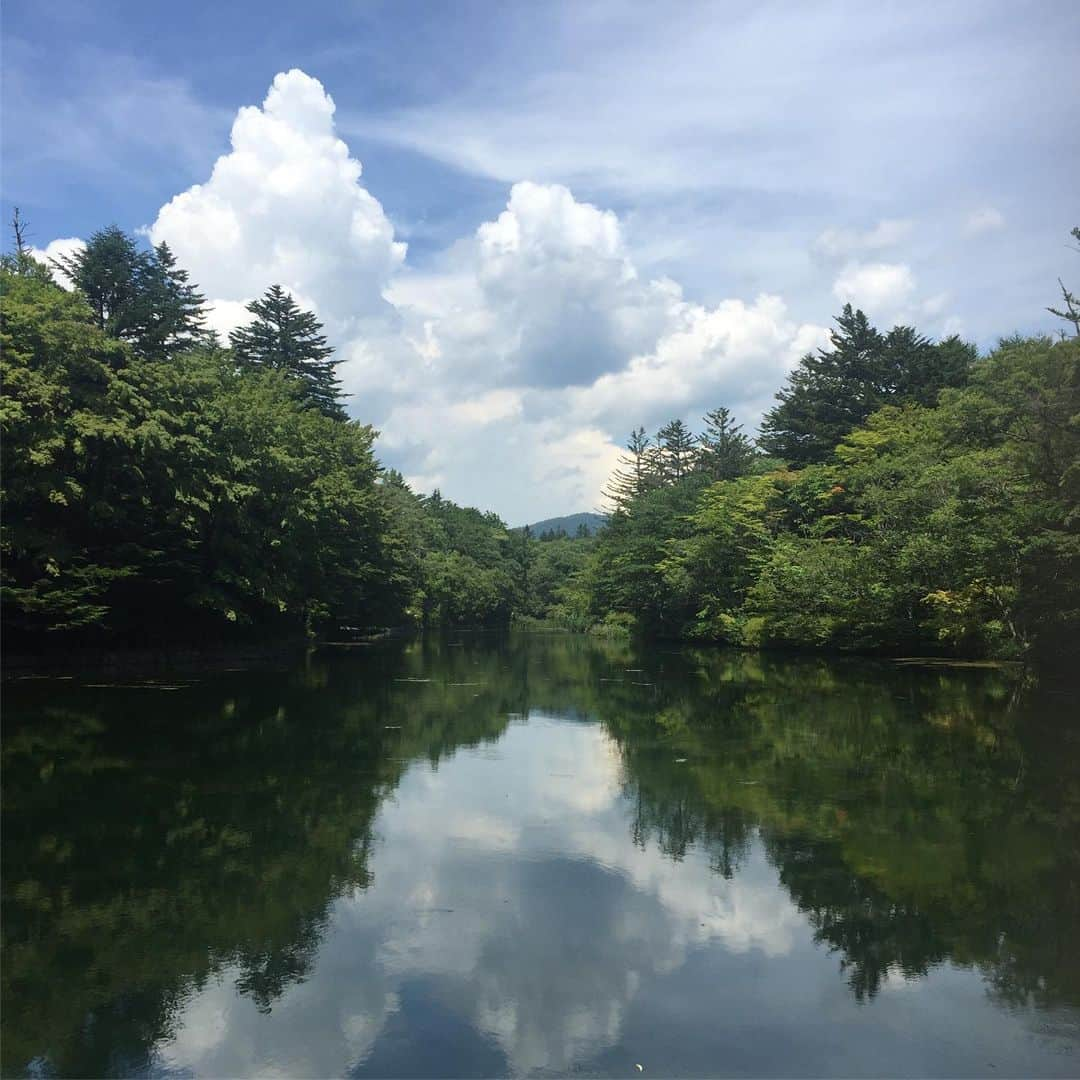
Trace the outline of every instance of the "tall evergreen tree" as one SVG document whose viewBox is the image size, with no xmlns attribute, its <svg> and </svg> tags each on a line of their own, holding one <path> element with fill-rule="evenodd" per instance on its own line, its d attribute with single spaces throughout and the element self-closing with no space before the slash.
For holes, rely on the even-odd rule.
<svg viewBox="0 0 1080 1080">
<path fill-rule="evenodd" d="M 136 355 L 155 360 L 169 359 L 201 343 L 205 332 L 205 298 L 188 282 L 188 273 L 178 267 L 170 249 L 163 243 L 148 252 L 140 249 L 133 239 L 115 225 L 93 234 L 84 249 L 54 260 L 54 264 L 87 299 L 99 328 L 111 337 L 130 343 Z"/>
<path fill-rule="evenodd" d="M 188 272 L 178 266 L 174 255 L 166 243 L 162 242 L 153 249 L 148 283 L 150 314 L 141 345 L 144 352 L 168 358 L 200 345 L 213 344 L 216 339 L 208 337 L 206 326 L 206 300 L 189 280 Z"/>
<path fill-rule="evenodd" d="M 941 391 L 946 388 L 963 386 L 967 381 L 970 369 L 977 357 L 976 349 L 955 335 L 935 344 L 910 326 L 896 326 L 883 338 L 878 391 L 883 403 L 891 399 L 932 407 L 936 405 Z"/>
<path fill-rule="evenodd" d="M 692 472 L 695 460 L 697 439 L 681 420 L 675 419 L 662 426 L 656 435 L 656 443 L 659 449 L 659 466 L 661 479 L 665 483 L 677 483 Z"/>
<path fill-rule="evenodd" d="M 130 340 L 136 335 L 141 317 L 139 306 L 141 283 L 147 275 L 149 261 L 145 253 L 140 251 L 133 239 L 115 225 L 93 233 L 85 248 L 54 260 L 54 264 L 85 297 L 93 313 L 97 326 L 110 336 L 122 340 Z"/>
<path fill-rule="evenodd" d="M 764 451 L 798 466 L 827 460 L 841 439 L 883 405 L 913 402 L 932 407 L 942 389 L 965 385 L 975 354 L 973 348 L 953 337 L 936 345 L 910 327 L 898 326 L 883 336 L 869 322 L 864 312 L 845 306 L 831 335 L 831 348 L 805 355 L 777 396 L 778 404 L 764 417 L 759 444 Z"/>
<path fill-rule="evenodd" d="M 346 419 L 341 402 L 340 383 L 335 374 L 333 352 L 322 332 L 322 325 L 311 312 L 303 311 L 283 287 L 275 283 L 262 297 L 247 304 L 247 310 L 256 318 L 247 326 L 234 330 L 230 335 L 230 344 L 239 363 L 244 366 L 282 371 L 299 381 L 301 398 L 310 406 L 333 418 Z"/>
<path fill-rule="evenodd" d="M 611 503 L 615 511 L 623 510 L 634 500 L 656 485 L 657 481 L 653 452 L 655 448 L 642 426 L 631 432 L 627 445 L 627 452 L 620 456 L 619 463 L 603 492 L 603 496 Z"/>
<path fill-rule="evenodd" d="M 849 303 L 844 308 L 831 335 L 831 349 L 806 354 L 777 395 L 778 404 L 764 417 L 759 444 L 764 451 L 797 465 L 825 460 L 842 437 L 881 404 L 875 376 L 883 339 L 861 310 L 854 311 Z"/>
<path fill-rule="evenodd" d="M 742 426 L 735 424 L 730 412 L 725 406 L 708 412 L 704 418 L 706 427 L 701 439 L 697 467 L 715 481 L 734 479 L 746 473 L 755 454 L 751 441 L 742 431 Z"/>
</svg>

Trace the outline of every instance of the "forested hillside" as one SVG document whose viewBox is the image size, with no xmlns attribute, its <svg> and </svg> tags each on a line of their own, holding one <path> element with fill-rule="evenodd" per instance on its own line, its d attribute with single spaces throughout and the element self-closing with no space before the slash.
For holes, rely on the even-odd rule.
<svg viewBox="0 0 1080 1080">
<path fill-rule="evenodd" d="M 316 318 L 275 283 L 248 306 L 251 321 L 224 342 L 206 328 L 206 303 L 164 244 L 148 251 L 112 227 L 64 262 L 46 267 L 19 245 L 2 266 L 3 628 L 7 649 L 40 649 L 57 642 L 168 644 L 407 625 L 502 624 L 519 615 L 573 628 L 645 633 L 745 645 L 881 651 L 942 651 L 997 658 L 1067 653 L 1080 639 L 1080 337 L 1009 339 L 983 358 L 957 337 L 934 343 L 909 326 L 881 332 L 849 305 L 839 316 L 830 347 L 804 357 L 780 392 L 755 444 L 721 405 L 707 415 L 700 435 L 674 419 L 652 437 L 638 427 L 606 492 L 611 514 L 599 537 L 509 531 L 499 516 L 412 491 L 399 474 L 379 467 L 372 428 L 347 417 L 331 350 Z M 1067 291 L 1059 313 L 1079 336 L 1075 299 Z"/>
<path fill-rule="evenodd" d="M 205 302 L 164 246 L 145 252 L 116 228 L 95 235 L 83 253 L 51 269 L 20 250 L 3 261 L 2 282 L 3 622 L 6 649 L 37 649 L 62 642 L 148 644 L 277 636 L 353 627 L 506 621 L 518 602 L 521 554 L 499 517 L 412 492 L 398 475 L 379 468 L 371 427 L 346 419 L 330 349 L 315 318 L 275 284 L 249 306 L 252 321 L 223 343 L 205 329 Z M 70 291 L 56 282 L 61 272 L 76 286 Z"/>
<path fill-rule="evenodd" d="M 624 464 L 609 487 L 614 510 L 577 595 L 584 618 L 672 636 L 747 645 L 878 651 L 943 651 L 973 657 L 1068 656 L 1080 649 L 1080 338 L 1009 338 L 983 358 L 954 338 L 934 345 L 907 327 L 881 334 L 849 306 L 839 318 L 830 349 L 803 358 L 766 419 L 756 449 L 722 409 L 710 416 L 700 439 L 675 420 L 650 440 L 640 428 L 632 434 Z"/>
<path fill-rule="evenodd" d="M 594 535 L 604 526 L 606 520 L 603 514 L 592 512 L 581 512 L 579 513 L 545 519 L 527 526 L 531 534 L 539 539 L 556 539 L 564 536 L 578 538 Z"/>
</svg>

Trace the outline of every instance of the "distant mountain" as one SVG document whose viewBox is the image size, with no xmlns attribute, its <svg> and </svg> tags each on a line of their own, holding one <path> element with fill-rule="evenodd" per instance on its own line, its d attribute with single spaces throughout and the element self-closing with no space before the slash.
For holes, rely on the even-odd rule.
<svg viewBox="0 0 1080 1080">
<path fill-rule="evenodd" d="M 548 531 L 558 532 L 562 529 L 570 538 L 576 536 L 580 524 L 584 523 L 587 527 L 590 534 L 594 534 L 603 526 L 605 519 L 603 515 L 591 512 L 583 512 L 565 516 L 546 519 L 529 525 L 532 534 L 537 537 Z"/>
</svg>

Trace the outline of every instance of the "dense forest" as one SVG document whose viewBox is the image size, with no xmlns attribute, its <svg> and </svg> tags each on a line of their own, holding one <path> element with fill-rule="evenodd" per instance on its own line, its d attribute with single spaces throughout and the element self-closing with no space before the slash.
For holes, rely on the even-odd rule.
<svg viewBox="0 0 1080 1080">
<path fill-rule="evenodd" d="M 376 431 L 347 415 L 333 353 L 318 321 L 276 283 L 248 306 L 250 321 L 223 341 L 206 327 L 207 303 L 165 245 L 147 250 L 114 226 L 95 234 L 84 249 L 51 267 L 33 259 L 16 229 L 16 247 L 1 266 L 3 630 L 7 649 L 36 651 L 53 643 L 149 645 L 276 638 L 392 626 L 498 625 L 517 618 L 609 633 L 637 632 L 738 645 L 869 651 L 937 651 L 986 657 L 1061 657 L 1080 641 L 1080 308 L 1065 288 L 1059 315 L 1073 336 L 1005 339 L 987 356 L 955 337 L 935 343 L 910 326 L 882 332 L 848 305 L 837 319 L 830 347 L 802 357 L 753 442 L 722 405 L 707 414 L 700 435 L 675 418 L 652 437 L 638 427 L 605 493 L 608 522 L 598 535 L 509 530 L 498 516 L 414 491 L 375 457 Z"/>
</svg>

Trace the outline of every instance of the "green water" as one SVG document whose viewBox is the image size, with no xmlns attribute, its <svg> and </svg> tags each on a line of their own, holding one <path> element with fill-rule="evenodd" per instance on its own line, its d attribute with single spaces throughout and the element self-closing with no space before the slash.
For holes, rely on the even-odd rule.
<svg viewBox="0 0 1080 1080">
<path fill-rule="evenodd" d="M 460 636 L 437 641 L 326 649 L 277 670 L 190 673 L 166 679 L 10 679 L 3 689 L 3 1074 L 226 1076 L 757 1075 L 1080 1075 L 1080 709 L 1068 689 L 1026 686 L 1013 671 L 652 648 L 559 635 Z"/>
</svg>

